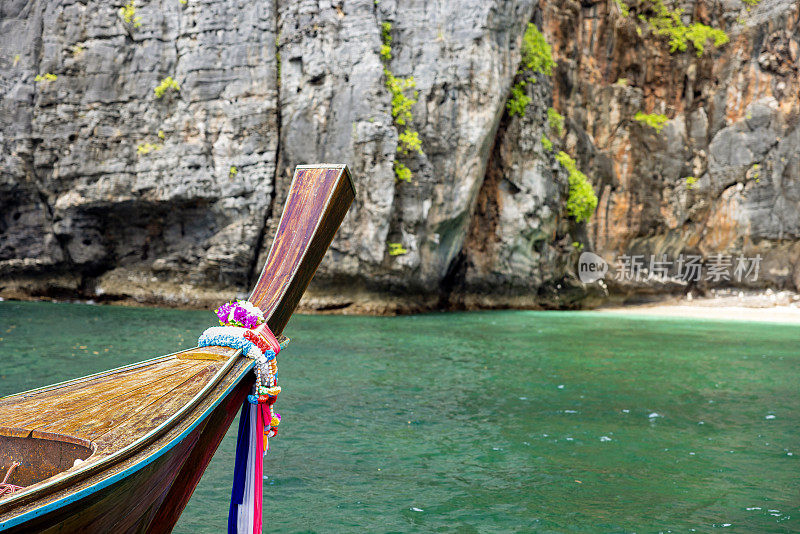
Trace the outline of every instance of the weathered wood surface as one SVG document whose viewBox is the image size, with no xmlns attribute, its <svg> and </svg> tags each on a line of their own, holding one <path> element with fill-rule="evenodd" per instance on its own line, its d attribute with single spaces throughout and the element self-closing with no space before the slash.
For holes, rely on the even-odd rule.
<svg viewBox="0 0 800 534">
<path fill-rule="evenodd" d="M 280 335 L 309 283 L 355 195 L 349 171 L 342 164 L 329 166 L 298 167 L 285 206 L 269 255 L 261 275 L 249 299 L 262 309 L 274 334 Z"/>
<path fill-rule="evenodd" d="M 172 387 L 185 379 L 185 374 L 202 367 L 192 361 L 173 359 L 139 370 L 134 374 L 106 380 L 101 384 L 89 383 L 75 390 L 63 393 L 57 390 L 29 397 L 26 402 L 21 402 L 9 407 L 0 404 L 0 419 L 5 427 L 32 432 L 34 437 L 36 431 L 46 428 L 57 433 L 59 428 L 66 430 L 68 434 L 92 440 L 93 435 L 84 435 L 68 422 L 79 424 L 83 421 L 89 422 L 118 417 L 116 403 L 122 403 L 131 406 L 129 399 L 145 400 L 141 397 L 151 391 Z"/>
<path fill-rule="evenodd" d="M 249 360 L 241 358 L 223 380 L 190 414 L 147 448 L 91 477 L 65 487 L 44 497 L 16 507 L 11 514 L 0 514 L 0 522 L 25 512 L 46 509 L 47 505 L 55 504 L 59 506 L 21 524 L 10 527 L 2 532 L 104 532 L 169 532 L 175 523 L 156 525 L 153 521 L 160 510 L 174 510 L 176 521 L 197 482 L 187 489 L 185 480 L 187 473 L 202 473 L 208 463 L 197 463 L 193 452 L 196 446 L 204 447 L 209 460 L 237 413 L 252 384 Z M 170 502 L 165 499 L 173 487 L 183 487 L 187 494 L 184 502 Z"/>
<path fill-rule="evenodd" d="M 14 460 L 28 463 L 7 481 L 28 486 L 22 494 L 0 497 L 0 530 L 15 532 L 170 532 L 252 385 L 251 361 L 224 347 L 196 348 L 117 370 L 0 399 L 0 442 L 15 450 L 16 458 L 0 455 L 0 478 Z M 297 305 L 353 199 L 354 192 L 348 170 L 340 164 L 297 168 L 267 262 L 249 299 L 262 309 L 274 334 L 280 334 Z M 26 447 L 40 455 L 39 462 L 25 451 Z M 14 524 L 15 517 L 25 517 L 24 523 Z M 83 460 L 79 465 L 69 467 L 75 458 Z M 201 399 L 197 393 L 210 388 Z"/>
<path fill-rule="evenodd" d="M 222 360 L 191 360 L 169 357 L 146 366 L 105 377 L 95 382 L 84 383 L 78 389 L 71 386 L 30 395 L 9 405 L 0 402 L 0 436 L 61 441 L 91 447 L 95 450 L 88 462 L 113 453 L 139 437 L 154 426 L 154 422 L 167 417 L 191 399 L 208 381 L 222 365 Z M 24 485 L 19 469 L 10 476 L 9 483 Z M 37 460 L 29 457 L 28 462 Z"/>
</svg>

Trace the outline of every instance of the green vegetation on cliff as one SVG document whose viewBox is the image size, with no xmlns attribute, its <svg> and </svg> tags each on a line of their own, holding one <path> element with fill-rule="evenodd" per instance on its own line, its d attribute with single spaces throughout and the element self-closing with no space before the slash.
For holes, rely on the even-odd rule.
<svg viewBox="0 0 800 534">
<path fill-rule="evenodd" d="M 161 150 L 163 147 L 163 145 L 146 142 L 147 143 L 142 143 L 137 146 L 137 154 L 142 155 L 146 155 L 151 152 Z"/>
<path fill-rule="evenodd" d="M 406 78 L 396 77 L 389 68 L 388 64 L 392 57 L 391 45 L 392 41 L 391 33 L 392 25 L 388 22 L 383 22 L 381 26 L 382 43 L 379 54 L 384 63 L 385 84 L 392 97 L 391 104 L 391 111 L 396 127 L 406 127 L 398 135 L 398 141 L 397 152 L 403 155 L 407 155 L 411 153 L 423 154 L 421 141 L 417 132 L 407 125 L 413 121 L 412 108 L 417 101 L 418 93 L 415 89 L 416 83 L 412 75 Z M 395 160 L 394 167 L 396 180 L 410 182 L 412 175 L 411 170 L 400 161 Z M 410 90 L 412 97 L 407 95 Z"/>
<path fill-rule="evenodd" d="M 531 100 L 527 95 L 525 88 L 526 84 L 526 80 L 520 80 L 511 88 L 511 96 L 506 105 L 510 116 L 518 115 L 520 116 L 524 116 L 527 107 Z"/>
<path fill-rule="evenodd" d="M 551 107 L 547 109 L 547 114 L 548 124 L 549 128 L 560 137 L 564 132 L 564 117 L 555 110 L 555 109 Z"/>
<path fill-rule="evenodd" d="M 523 36 L 522 45 L 522 66 L 518 74 L 523 77 L 511 88 L 511 96 L 506 104 L 510 116 L 518 115 L 524 117 L 525 111 L 531 99 L 527 95 L 525 88 L 527 82 L 536 83 L 535 74 L 552 75 L 552 69 L 558 64 L 553 60 L 551 47 L 546 41 L 543 35 L 533 23 L 529 23 Z"/>
<path fill-rule="evenodd" d="M 402 163 L 395 160 L 394 168 L 396 180 L 400 181 L 411 182 L 412 174 L 411 170 Z"/>
<path fill-rule="evenodd" d="M 670 52 L 686 51 L 690 42 L 693 46 L 699 58 L 703 55 L 707 41 L 712 41 L 715 47 L 719 47 L 728 42 L 729 38 L 724 31 L 696 22 L 686 25 L 681 20 L 684 11 L 681 7 L 673 10 L 666 7 L 663 0 L 648 0 L 650 7 L 655 14 L 649 17 L 645 17 L 647 22 L 653 30 L 656 35 L 669 37 Z"/>
<path fill-rule="evenodd" d="M 405 154 L 412 152 L 417 152 L 421 155 L 423 153 L 421 147 L 421 140 L 419 139 L 418 132 L 407 128 L 398 135 L 398 152 Z"/>
<path fill-rule="evenodd" d="M 403 247 L 402 243 L 395 243 L 391 242 L 387 244 L 389 250 L 388 252 L 390 256 L 394 256 L 403 255 L 407 254 L 408 250 Z"/>
<path fill-rule="evenodd" d="M 693 22 L 687 25 L 682 20 L 685 11 L 682 7 L 672 9 L 666 6 L 663 0 L 645 0 L 638 7 L 644 10 L 638 15 L 638 19 L 656 35 L 668 38 L 671 53 L 687 51 L 689 42 L 691 43 L 698 58 L 702 56 L 709 41 L 717 48 L 723 45 L 729 41 L 729 37 L 722 29 L 716 28 L 697 22 Z M 623 18 L 628 18 L 631 7 L 624 0 L 614 0 Z M 754 5 L 761 0 L 742 0 L 748 5 Z M 636 32 L 642 36 L 642 28 L 638 27 Z"/>
<path fill-rule="evenodd" d="M 389 69 L 385 67 L 384 72 L 386 79 L 386 86 L 392 96 L 391 104 L 392 106 L 392 114 L 395 124 L 403 126 L 414 118 L 411 112 L 412 107 L 417 101 L 418 92 L 415 89 L 412 93 L 413 97 L 408 97 L 405 93 L 407 90 L 416 88 L 416 84 L 413 76 L 405 78 L 399 78 L 394 76 Z"/>
<path fill-rule="evenodd" d="M 625 18 L 629 16 L 630 10 L 627 4 L 625 4 L 623 0 L 615 0 L 616 5 L 617 5 L 620 10 L 621 15 Z"/>
<path fill-rule="evenodd" d="M 579 170 L 574 159 L 569 156 L 566 152 L 561 151 L 556 155 L 556 159 L 568 172 L 569 191 L 566 208 L 569 215 L 573 216 L 577 222 L 588 220 L 593 214 L 598 204 L 598 200 L 586 175 Z"/>
<path fill-rule="evenodd" d="M 125 23 L 137 28 L 141 26 L 141 17 L 136 16 L 136 11 L 135 4 L 134 0 L 129 0 L 128 3 L 119 10 L 120 17 L 122 18 Z"/>
<path fill-rule="evenodd" d="M 158 86 L 154 87 L 155 98 L 158 99 L 162 98 L 167 92 L 172 91 L 179 91 L 180 87 L 178 83 L 170 76 L 165 77 L 167 78 L 162 79 Z"/>
<path fill-rule="evenodd" d="M 380 50 L 380 55 L 383 61 L 389 61 L 392 59 L 391 48 L 392 37 L 391 36 L 391 23 L 387 22 L 383 22 L 382 25 L 381 36 L 382 34 L 382 44 Z"/>
<path fill-rule="evenodd" d="M 531 100 L 526 91 L 526 83 L 536 83 L 536 74 L 551 76 L 557 64 L 552 56 L 552 50 L 544 36 L 533 23 L 529 23 L 522 40 L 522 59 L 517 82 L 511 89 L 511 95 L 506 105 L 509 116 L 519 115 L 521 117 L 525 116 L 525 111 Z M 569 190 L 566 205 L 566 212 L 578 222 L 588 220 L 594 213 L 598 200 L 586 175 L 578 169 L 575 160 L 563 151 L 559 151 L 554 158 L 568 171 Z M 549 107 L 546 112 L 547 127 L 551 133 L 560 138 L 565 134 L 565 119 L 555 108 Z M 544 150 L 551 153 L 554 149 L 554 142 L 543 132 L 540 141 Z"/>
<path fill-rule="evenodd" d="M 665 115 L 653 113 L 647 114 L 640 111 L 634 115 L 634 120 L 642 124 L 650 127 L 656 130 L 659 134 L 669 119 Z"/>
<path fill-rule="evenodd" d="M 522 59 L 524 64 L 527 69 L 534 73 L 542 73 L 548 76 L 552 75 L 552 69 L 558 65 L 552 58 L 552 50 L 550 46 L 546 41 L 543 35 L 533 23 L 529 23 L 523 36 L 522 47 Z"/>
</svg>

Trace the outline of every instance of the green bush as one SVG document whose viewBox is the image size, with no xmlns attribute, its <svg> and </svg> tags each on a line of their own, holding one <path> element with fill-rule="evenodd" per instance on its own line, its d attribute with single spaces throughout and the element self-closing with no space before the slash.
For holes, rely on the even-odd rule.
<svg viewBox="0 0 800 534">
<path fill-rule="evenodd" d="M 147 142 L 148 143 L 142 143 L 137 146 L 137 153 L 140 155 L 145 155 L 151 152 L 161 150 L 164 146 L 160 144 L 155 144 Z"/>
<path fill-rule="evenodd" d="M 50 73 L 46 73 L 42 75 L 38 73 L 35 77 L 35 82 L 48 81 L 46 82 L 54 81 L 57 79 L 57 75 Z"/>
<path fill-rule="evenodd" d="M 390 256 L 394 256 L 403 255 L 409 251 L 403 247 L 402 243 L 387 243 L 389 250 L 388 252 Z"/>
<path fill-rule="evenodd" d="M 552 51 L 550 46 L 546 41 L 543 35 L 533 23 L 528 23 L 522 42 L 522 59 L 524 67 L 534 73 L 541 73 L 548 76 L 552 75 L 552 70 L 557 64 L 552 57 Z"/>
<path fill-rule="evenodd" d="M 384 63 L 385 84 L 391 95 L 391 111 L 395 127 L 405 127 L 398 133 L 398 141 L 397 152 L 406 155 L 413 153 L 423 154 L 421 141 L 418 132 L 408 126 L 413 120 L 412 108 L 417 101 L 418 91 L 414 90 L 416 83 L 413 77 L 401 78 L 395 76 L 391 71 L 388 64 L 392 58 L 391 46 L 392 40 L 391 34 L 392 24 L 384 21 L 381 25 L 382 44 L 379 55 Z M 412 171 L 402 163 L 395 159 L 394 168 L 397 181 L 411 182 L 412 176 Z"/>
<path fill-rule="evenodd" d="M 421 147 L 421 140 L 419 139 L 418 132 L 408 129 L 406 129 L 399 134 L 397 151 L 403 154 L 407 154 L 411 152 L 417 152 L 421 155 L 423 153 Z"/>
<path fill-rule="evenodd" d="M 402 126 L 413 119 L 411 111 L 412 107 L 417 101 L 418 91 L 412 91 L 413 98 L 406 96 L 405 91 L 409 89 L 413 89 L 416 85 L 413 75 L 407 78 L 400 78 L 396 77 L 390 72 L 388 68 L 384 68 L 384 74 L 386 78 L 386 85 L 392 96 L 392 115 L 396 124 Z"/>
<path fill-rule="evenodd" d="M 713 42 L 713 46 L 717 48 L 730 41 L 728 35 L 722 30 L 698 23 L 693 23 L 682 33 L 686 40 L 690 41 L 695 48 L 697 57 L 701 57 L 705 49 L 705 43 L 709 40 Z M 677 37 L 670 41 L 671 45 L 671 51 L 675 51 L 676 47 L 683 52 L 686 48 L 685 41 L 679 37 Z"/>
<path fill-rule="evenodd" d="M 158 86 L 154 88 L 155 97 L 158 99 L 162 98 L 169 90 L 179 91 L 181 86 L 170 76 L 165 77 L 167 78 L 162 79 Z"/>
<path fill-rule="evenodd" d="M 680 8 L 672 10 L 666 7 L 663 0 L 647 0 L 650 8 L 655 14 L 649 18 L 640 14 L 640 19 L 645 20 L 657 35 L 668 37 L 671 52 L 686 51 L 689 42 L 694 46 L 698 58 L 703 55 L 706 42 L 711 40 L 716 48 L 728 42 L 729 38 L 725 31 L 695 22 L 687 26 L 681 20 L 684 10 Z"/>
<path fill-rule="evenodd" d="M 509 115 L 513 117 L 516 114 L 522 117 L 525 115 L 525 111 L 531 100 L 527 95 L 525 88 L 526 84 L 525 80 L 521 80 L 512 87 L 511 96 L 506 104 Z"/>
<path fill-rule="evenodd" d="M 541 142 L 543 147 L 545 151 L 551 152 L 553 149 L 553 144 L 552 142 L 546 135 L 542 134 L 541 138 Z"/>
<path fill-rule="evenodd" d="M 555 110 L 554 108 L 550 107 L 547 111 L 548 124 L 551 130 L 556 133 L 559 137 L 563 135 L 564 127 L 564 117 Z"/>
<path fill-rule="evenodd" d="M 635 114 L 634 118 L 637 122 L 655 129 L 657 133 L 660 133 L 663 128 L 669 120 L 665 115 L 652 113 L 650 114 L 646 114 L 640 111 Z"/>
<path fill-rule="evenodd" d="M 382 44 L 380 50 L 380 55 L 383 60 L 388 62 L 392 59 L 391 46 L 392 41 L 391 32 L 392 25 L 388 22 L 383 22 L 381 30 L 382 40 Z"/>
<path fill-rule="evenodd" d="M 598 204 L 598 200 L 586 175 L 578 169 L 575 160 L 570 157 L 567 153 L 561 151 L 556 155 L 556 159 L 568 172 L 569 192 L 566 207 L 567 213 L 575 218 L 577 222 L 588 220 L 593 214 Z"/>
<path fill-rule="evenodd" d="M 686 184 L 688 189 L 692 189 L 694 184 L 697 182 L 697 178 L 693 176 L 687 176 L 689 177 L 685 177 L 685 182 Z"/>
<path fill-rule="evenodd" d="M 396 176 L 396 180 L 399 181 L 411 182 L 412 174 L 411 170 L 402 163 L 396 160 L 395 159 L 394 166 L 394 171 Z"/>
<path fill-rule="evenodd" d="M 119 10 L 120 17 L 123 19 L 126 24 L 129 24 L 136 28 L 141 27 L 141 18 L 136 15 L 135 0 L 129 0 L 127 4 Z"/>
<path fill-rule="evenodd" d="M 541 33 L 534 24 L 529 23 L 523 36 L 522 45 L 522 65 L 518 75 L 524 76 L 511 88 L 511 95 L 506 105 L 508 112 L 510 116 L 518 115 L 522 117 L 531 100 L 526 91 L 526 82 L 536 83 L 535 74 L 544 74 L 548 76 L 552 75 L 552 69 L 557 65 L 552 56 L 552 50 Z"/>
</svg>

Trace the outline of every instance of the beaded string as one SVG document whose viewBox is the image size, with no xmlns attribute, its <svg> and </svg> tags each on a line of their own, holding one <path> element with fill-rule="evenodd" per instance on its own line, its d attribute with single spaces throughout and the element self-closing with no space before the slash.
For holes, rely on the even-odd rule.
<svg viewBox="0 0 800 534">
<path fill-rule="evenodd" d="M 228 534 L 260 533 L 262 523 L 263 457 L 268 449 L 269 438 L 276 436 L 281 417 L 272 409 L 281 388 L 278 384 L 277 355 L 289 340 L 281 344 L 270 330 L 260 309 L 248 302 L 236 301 L 224 304 L 215 311 L 221 326 L 206 329 L 198 341 L 199 346 L 225 346 L 240 349 L 242 354 L 254 360 L 255 384 L 242 409 L 237 440 L 236 457 L 228 520 Z"/>
<path fill-rule="evenodd" d="M 248 302 L 239 300 L 224 304 L 215 311 L 221 326 L 208 328 L 201 335 L 198 341 L 198 346 L 225 346 L 242 350 L 243 355 L 256 361 L 254 369 L 256 379 L 252 392 L 247 399 L 250 404 L 257 405 L 265 410 L 264 443 L 264 451 L 268 449 L 268 438 L 275 436 L 281 419 L 280 414 L 273 411 L 273 406 L 281 389 L 277 380 L 277 354 L 288 342 L 288 338 L 283 344 L 279 343 L 269 328 L 260 309 Z"/>
</svg>

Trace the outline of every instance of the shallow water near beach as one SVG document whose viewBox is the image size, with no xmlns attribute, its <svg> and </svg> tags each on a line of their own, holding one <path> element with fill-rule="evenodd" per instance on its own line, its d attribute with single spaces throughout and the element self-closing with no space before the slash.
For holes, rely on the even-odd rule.
<svg viewBox="0 0 800 534">
<path fill-rule="evenodd" d="M 680 532 L 717 530 L 737 532 L 800 532 L 800 385 L 799 326 L 603 315 L 593 313 L 508 311 L 395 317 L 294 316 L 285 332 L 293 341 L 280 358 L 282 424 L 265 462 L 264 531 L 477 532 Z M 0 302 L 0 394 L 9 394 L 190 347 L 214 316 L 206 312 L 45 303 Z M 235 423 L 220 447 L 177 526 L 177 533 L 217 533 L 225 530 L 235 444 Z"/>
</svg>

